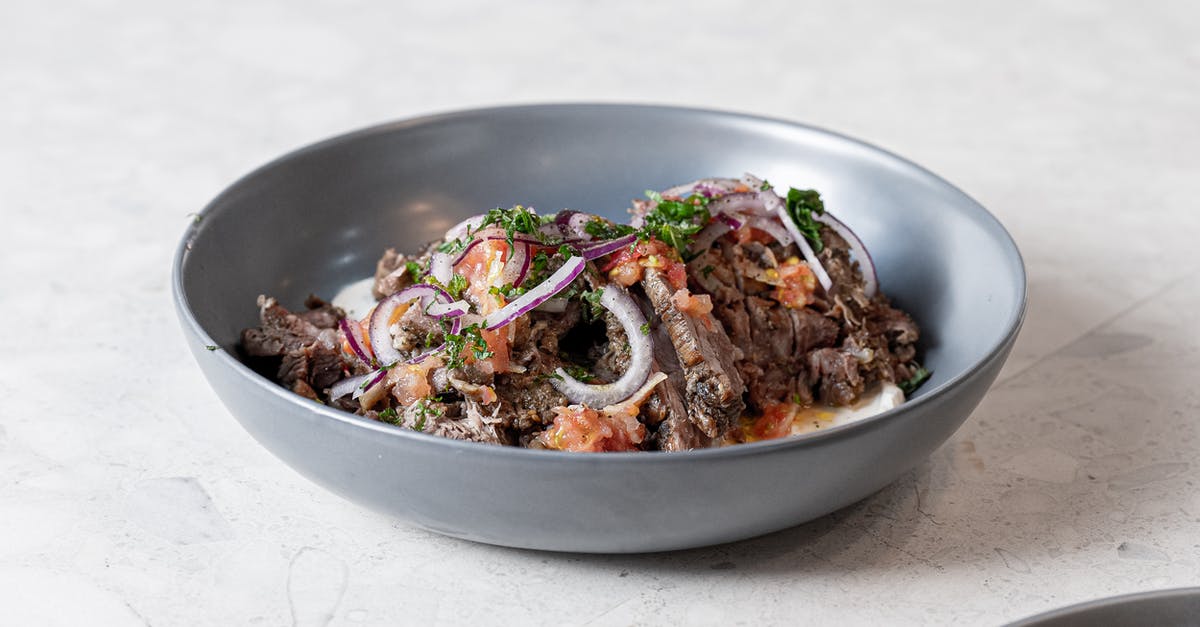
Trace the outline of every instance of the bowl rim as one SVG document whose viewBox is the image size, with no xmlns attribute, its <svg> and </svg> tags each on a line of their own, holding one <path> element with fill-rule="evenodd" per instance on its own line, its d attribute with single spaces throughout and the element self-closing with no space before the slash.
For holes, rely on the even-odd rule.
<svg viewBox="0 0 1200 627">
<path fill-rule="evenodd" d="M 1013 344 L 1027 313 L 1027 275 L 1023 259 L 1011 234 L 996 217 L 979 202 L 948 181 L 915 162 L 863 140 L 817 126 L 775 117 L 718 109 L 655 104 L 608 102 L 568 102 L 491 106 L 425 114 L 367 126 L 301 146 L 256 167 L 227 186 L 194 215 L 176 247 L 171 270 L 172 299 L 182 325 L 206 346 L 219 346 L 195 318 L 183 286 L 183 269 L 193 241 L 229 196 L 234 195 L 244 184 L 275 168 L 308 155 L 365 138 L 438 123 L 500 114 L 574 111 L 584 115 L 591 111 L 612 111 L 647 112 L 676 115 L 698 115 L 779 127 L 820 135 L 893 161 L 928 181 L 960 195 L 979 218 L 993 226 L 1017 272 L 1017 305 L 1004 321 L 1004 332 L 982 355 L 956 375 L 893 409 L 859 420 L 803 435 L 722 447 L 669 452 L 645 451 L 596 454 L 505 446 L 447 438 L 401 428 L 310 401 L 261 376 L 222 347 L 210 353 L 262 391 L 303 411 L 310 411 L 353 428 L 364 428 L 382 437 L 399 438 L 402 442 L 445 447 L 448 452 L 482 454 L 520 460 L 544 458 L 589 465 L 620 463 L 683 463 L 696 459 L 728 459 L 818 446 L 877 428 L 899 414 L 916 411 L 939 400 L 966 379 L 972 377 Z"/>
<path fill-rule="evenodd" d="M 1008 623 L 1006 627 L 1037 627 L 1059 619 L 1076 618 L 1081 614 L 1092 611 L 1119 607 L 1126 604 L 1147 601 L 1157 601 L 1165 599 L 1181 598 L 1185 599 L 1196 598 L 1200 599 L 1200 586 L 1182 587 L 1139 591 L 1092 599 L 1065 606 L 1052 609 Z"/>
</svg>

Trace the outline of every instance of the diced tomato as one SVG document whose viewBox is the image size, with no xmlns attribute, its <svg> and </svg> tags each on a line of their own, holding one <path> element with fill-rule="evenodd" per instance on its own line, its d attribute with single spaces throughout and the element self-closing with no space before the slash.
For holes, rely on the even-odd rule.
<svg viewBox="0 0 1200 627">
<path fill-rule="evenodd" d="M 790 258 L 778 267 L 779 281 L 775 291 L 775 298 L 786 307 L 799 309 L 814 302 L 817 280 L 807 263 L 796 258 Z"/>
<path fill-rule="evenodd" d="M 539 435 L 539 440 L 549 448 L 578 452 L 627 451 L 639 450 L 637 445 L 645 438 L 645 426 L 636 420 L 637 407 L 611 414 L 579 405 L 554 408 L 556 415 L 552 426 L 546 431 Z"/>
<path fill-rule="evenodd" d="M 416 364 L 398 364 L 389 371 L 387 377 L 389 382 L 392 386 L 391 393 L 402 406 L 407 406 L 431 395 L 433 390 L 428 380 L 429 373 L 442 365 L 442 361 L 436 357 L 429 357 Z"/>
<path fill-rule="evenodd" d="M 639 241 L 634 246 L 623 248 L 612 257 L 607 264 L 600 267 L 601 271 L 607 273 L 610 279 L 624 286 L 629 286 L 641 280 L 644 268 L 654 268 L 664 273 L 671 284 L 677 289 L 686 286 L 687 280 L 686 269 L 675 250 L 663 242 L 653 238 L 646 241 Z"/>
<path fill-rule="evenodd" d="M 706 294 L 698 295 L 693 295 L 685 287 L 676 291 L 672 296 L 672 300 L 678 310 L 693 317 L 698 318 L 704 316 L 712 311 L 713 305 L 710 296 Z"/>
<path fill-rule="evenodd" d="M 486 343 L 489 351 L 494 354 L 487 361 L 491 362 L 494 372 L 499 373 L 508 372 L 510 361 L 510 346 L 509 329 L 507 327 L 493 331 L 485 329 L 481 330 L 480 334 Z"/>
<path fill-rule="evenodd" d="M 796 405 L 789 403 L 775 403 L 767 406 L 762 415 L 751 424 L 749 430 L 752 437 L 756 439 L 773 439 L 783 437 L 790 434 L 796 410 Z"/>
</svg>

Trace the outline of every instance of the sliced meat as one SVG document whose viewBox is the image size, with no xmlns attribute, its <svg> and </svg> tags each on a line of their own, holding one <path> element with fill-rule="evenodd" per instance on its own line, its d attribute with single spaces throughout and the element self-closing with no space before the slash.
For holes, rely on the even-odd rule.
<svg viewBox="0 0 1200 627">
<path fill-rule="evenodd" d="M 712 438 L 719 438 L 735 426 L 745 407 L 742 397 L 744 386 L 733 362 L 734 349 L 727 335 L 711 313 L 694 316 L 679 311 L 672 299 L 675 290 L 660 271 L 647 267 L 640 283 L 667 331 L 686 380 L 686 399 L 691 419 L 704 434 Z"/>
<path fill-rule="evenodd" d="M 859 363 L 856 357 L 844 351 L 830 348 L 822 348 L 808 354 L 809 379 L 818 388 L 818 399 L 823 403 L 842 406 L 852 404 L 861 394 L 865 387 L 865 382 L 859 372 Z"/>
<path fill-rule="evenodd" d="M 267 371 L 274 370 L 274 378 L 284 385 L 307 396 L 307 390 L 297 383 L 302 383 L 312 391 L 322 391 L 344 377 L 344 373 L 351 366 L 341 352 L 337 333 L 333 328 L 344 315 L 343 311 L 313 296 L 306 301 L 309 311 L 299 314 L 291 313 L 272 298 L 260 296 L 258 300 L 260 311 L 260 327 L 243 330 L 241 345 L 246 355 L 253 359 L 259 368 Z"/>
<path fill-rule="evenodd" d="M 372 289 L 372 294 L 376 300 L 380 300 L 397 292 L 413 284 L 413 278 L 406 268 L 406 263 L 417 259 L 398 253 L 394 248 L 388 248 L 377 263 L 374 283 Z"/>
</svg>

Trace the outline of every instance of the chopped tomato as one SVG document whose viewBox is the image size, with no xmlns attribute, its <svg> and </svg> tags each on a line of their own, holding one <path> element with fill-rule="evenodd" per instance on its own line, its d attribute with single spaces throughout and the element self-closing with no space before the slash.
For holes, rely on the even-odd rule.
<svg viewBox="0 0 1200 627">
<path fill-rule="evenodd" d="M 491 362 L 494 372 L 499 373 L 507 372 L 510 364 L 510 346 L 509 329 L 507 327 L 493 331 L 485 329 L 480 330 L 480 334 L 486 343 L 489 351 L 494 354 L 487 361 Z"/>
<path fill-rule="evenodd" d="M 713 308 L 711 298 L 708 294 L 697 295 L 693 295 L 685 288 L 676 291 L 672 296 L 672 300 L 678 310 L 693 317 L 701 317 L 711 312 Z"/>
<path fill-rule="evenodd" d="M 749 226 L 744 226 L 734 232 L 738 243 L 743 245 L 752 241 L 766 244 L 770 244 L 776 241 L 774 237 L 765 231 Z"/>
<path fill-rule="evenodd" d="M 807 263 L 793 257 L 787 260 L 778 267 L 779 282 L 776 287 L 775 298 L 786 307 L 795 308 L 801 308 L 814 302 L 817 283 L 817 279 Z"/>
<path fill-rule="evenodd" d="M 756 439 L 773 439 L 783 437 L 790 434 L 796 411 L 796 405 L 789 403 L 775 403 L 767 406 L 761 416 L 755 420 L 749 427 L 750 435 Z"/>
<path fill-rule="evenodd" d="M 653 238 L 646 241 L 640 241 L 631 247 L 624 247 L 612 257 L 609 262 L 600 268 L 602 272 L 607 273 L 610 279 L 624 286 L 629 286 L 640 280 L 645 268 L 654 268 L 664 273 L 671 284 L 678 290 L 686 285 L 687 279 L 686 270 L 676 251 L 664 242 Z"/>
<path fill-rule="evenodd" d="M 645 426 L 636 420 L 637 407 L 612 412 L 600 411 L 581 405 L 554 408 L 556 415 L 552 426 L 539 436 L 539 440 L 549 448 L 581 452 L 616 451 L 638 451 L 638 444 L 645 438 Z"/>
<path fill-rule="evenodd" d="M 391 393 L 401 405 L 406 407 L 419 400 L 430 396 L 433 390 L 428 380 L 429 373 L 442 365 L 441 360 L 435 357 L 429 357 L 416 364 L 397 364 L 388 373 L 387 378 L 392 387 Z"/>
<path fill-rule="evenodd" d="M 503 270 L 504 264 L 511 254 L 511 249 L 505 240 L 484 239 L 469 250 L 462 260 L 454 268 L 455 272 L 462 275 L 468 282 L 467 294 L 473 297 L 480 314 L 485 316 L 503 307 L 505 303 L 502 296 L 490 293 L 490 289 Z M 479 237 L 486 237 L 487 233 L 481 233 Z"/>
</svg>

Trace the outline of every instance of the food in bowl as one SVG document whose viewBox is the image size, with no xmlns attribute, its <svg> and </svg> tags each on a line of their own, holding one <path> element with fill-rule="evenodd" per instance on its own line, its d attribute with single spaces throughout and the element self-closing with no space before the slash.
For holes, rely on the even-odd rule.
<svg viewBox="0 0 1200 627">
<path fill-rule="evenodd" d="M 748 175 L 738 179 L 702 179 L 634 201 L 630 225 L 568 210 L 544 216 L 527 207 L 498 208 L 465 221 L 415 255 L 386 250 L 373 277 L 328 302 L 312 296 L 303 312 L 291 313 L 270 297 L 259 297 L 261 326 L 243 331 L 240 347 L 246 361 L 279 383 L 310 399 L 401 427 L 457 439 L 569 451 L 689 450 L 783 437 L 850 421 L 894 407 L 930 374 L 917 362 L 918 325 L 882 294 L 870 256 L 855 233 L 825 210 L 817 191 L 792 189 L 781 197 L 769 183 Z M 369 286 L 369 302 L 353 300 Z"/>
</svg>

